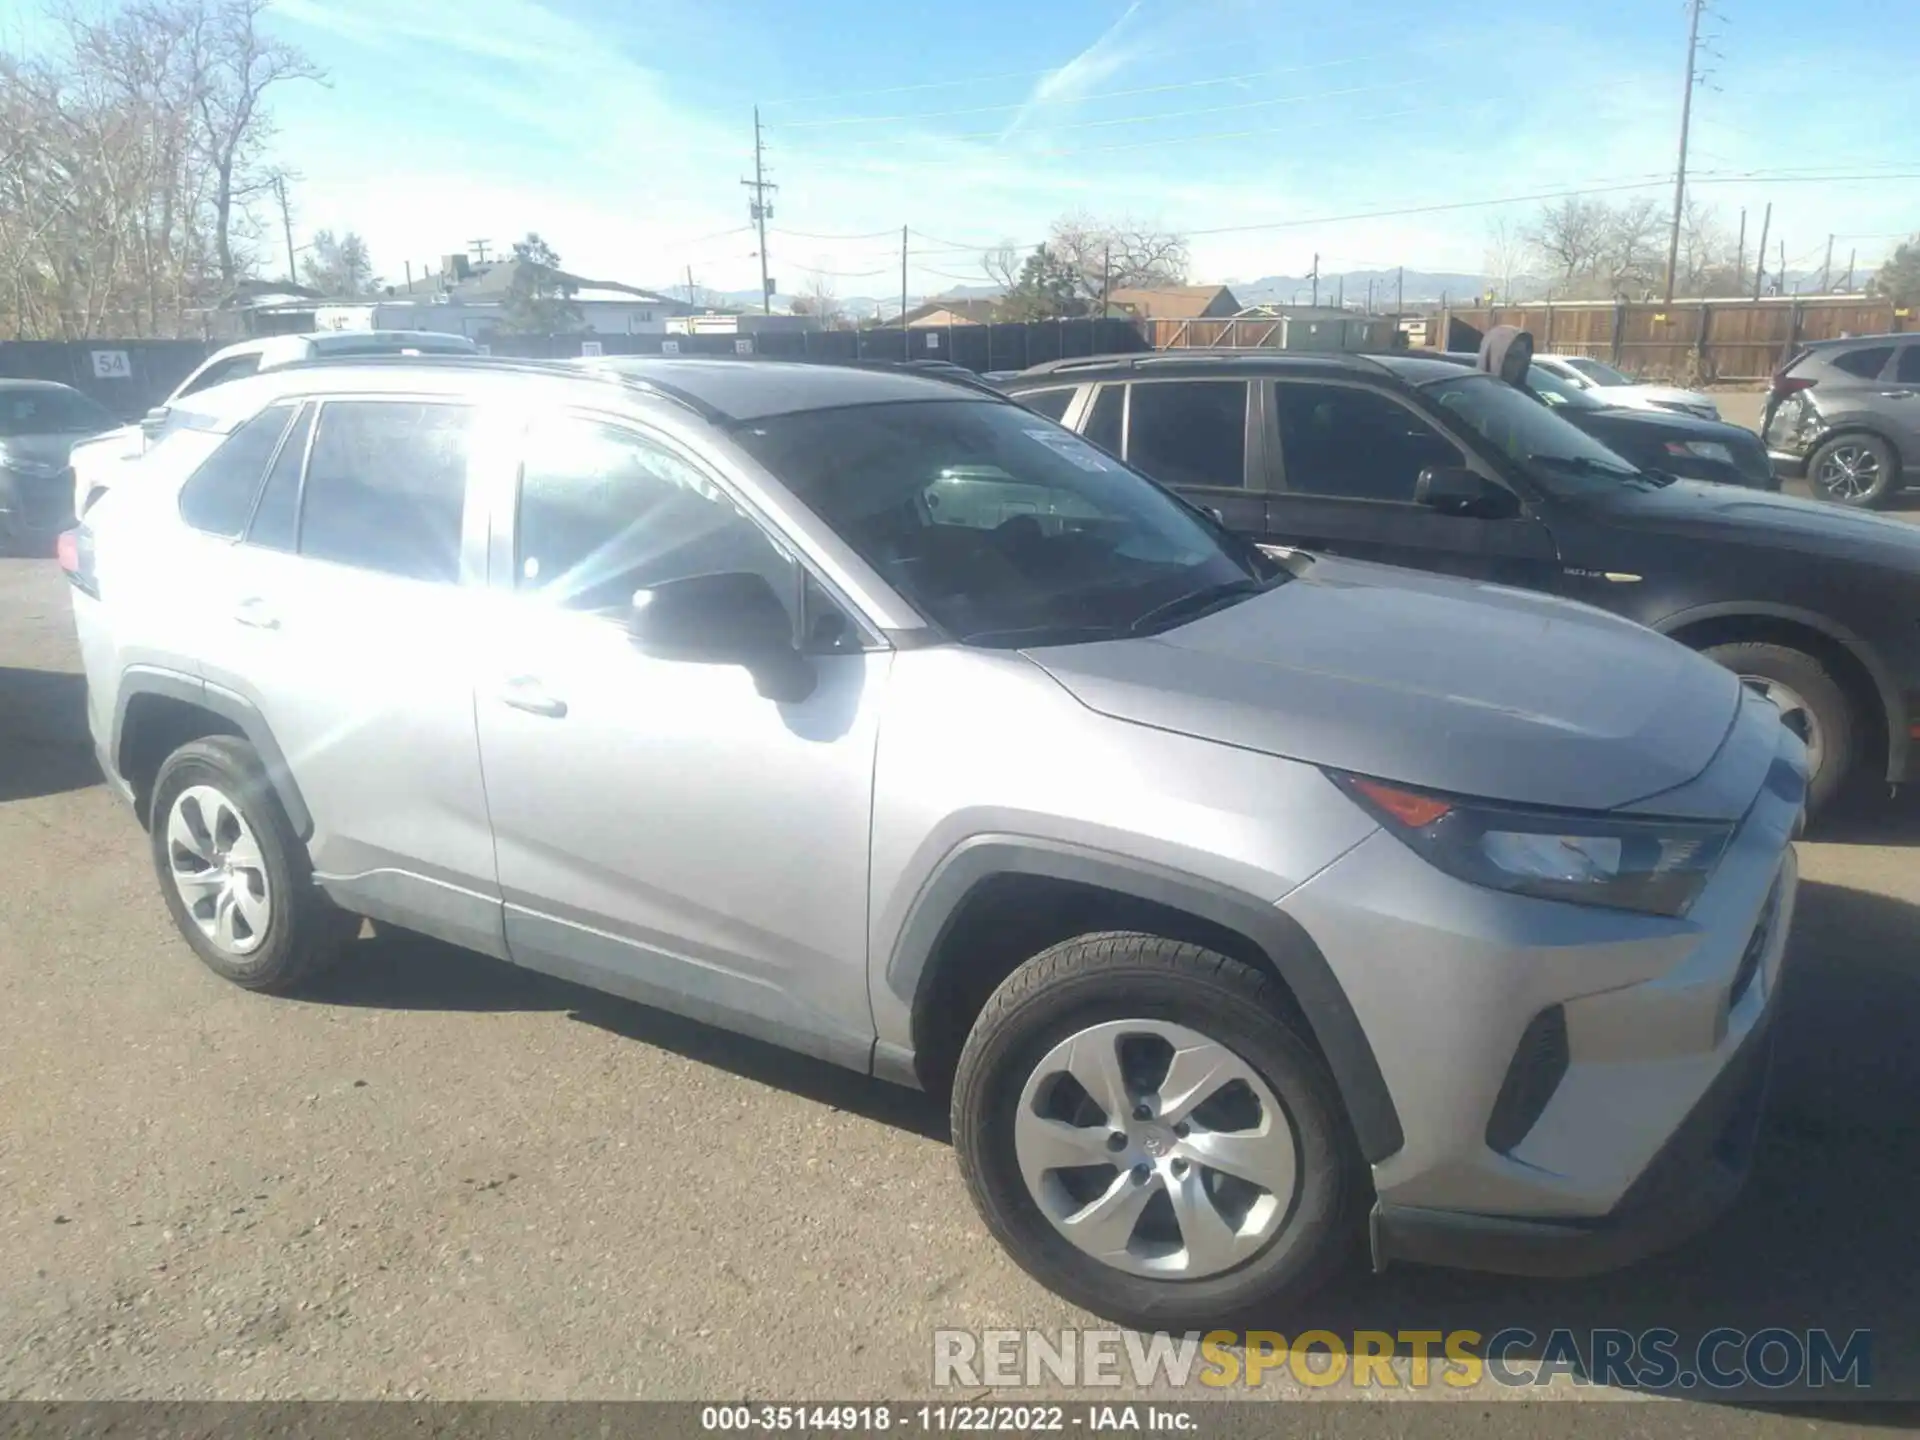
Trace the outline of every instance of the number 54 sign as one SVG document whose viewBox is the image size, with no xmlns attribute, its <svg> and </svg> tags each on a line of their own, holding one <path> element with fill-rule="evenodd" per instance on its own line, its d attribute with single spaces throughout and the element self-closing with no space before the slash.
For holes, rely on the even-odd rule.
<svg viewBox="0 0 1920 1440">
<path fill-rule="evenodd" d="M 104 379 L 129 379 L 133 376 L 128 352 L 121 350 L 95 350 L 90 353 L 94 377 Z"/>
</svg>

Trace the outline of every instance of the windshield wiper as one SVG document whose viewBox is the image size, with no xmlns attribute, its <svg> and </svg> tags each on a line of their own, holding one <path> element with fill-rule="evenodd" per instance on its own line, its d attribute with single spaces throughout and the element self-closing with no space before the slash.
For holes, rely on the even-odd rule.
<svg viewBox="0 0 1920 1440">
<path fill-rule="evenodd" d="M 963 633 L 957 637 L 960 643 L 999 646 L 1011 644 L 1017 646 L 1079 643 L 1117 638 L 1126 633 L 1115 626 L 1088 624 L 1054 624 L 998 629 L 989 629 Z"/>
<path fill-rule="evenodd" d="M 1128 628 L 1130 633 L 1138 633 L 1149 625 L 1176 617 L 1192 619 L 1238 598 L 1262 592 L 1267 587 L 1252 579 L 1240 579 L 1202 587 L 1151 608 L 1135 619 Z"/>
</svg>

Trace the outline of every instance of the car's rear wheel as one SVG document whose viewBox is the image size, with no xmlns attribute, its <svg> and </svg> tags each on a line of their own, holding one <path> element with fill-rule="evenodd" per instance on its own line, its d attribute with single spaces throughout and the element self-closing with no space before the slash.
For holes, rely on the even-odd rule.
<svg viewBox="0 0 1920 1440">
<path fill-rule="evenodd" d="M 1185 1330 L 1274 1314 L 1310 1293 L 1353 1254 L 1363 1170 L 1332 1081 L 1315 1049 L 1287 1025 L 1271 976 L 1198 946 L 1137 933 L 1102 933 L 1055 945 L 1016 970 L 989 998 L 963 1050 L 954 1085 L 951 1119 L 956 1149 L 976 1207 L 1015 1261 L 1045 1285 L 1097 1314 L 1139 1328 Z"/>
<path fill-rule="evenodd" d="M 1817 812 L 1830 802 L 1850 778 L 1858 748 L 1860 717 L 1849 695 L 1817 658 L 1786 646 L 1760 643 L 1738 643 L 1711 647 L 1702 653 L 1734 672 L 1751 689 L 1771 700 L 1780 709 L 1782 720 L 1807 746 L 1809 769 L 1808 811 Z"/>
<path fill-rule="evenodd" d="M 209 968 L 237 985 L 264 992 L 290 991 L 334 959 L 359 922 L 334 906 L 314 884 L 306 855 L 251 746 L 238 738 L 217 736 L 191 742 L 173 753 L 162 765 L 154 784 L 150 830 L 154 863 L 168 906 L 185 939 Z"/>
<path fill-rule="evenodd" d="M 1807 472 L 1814 497 L 1855 508 L 1873 508 L 1883 504 L 1893 490 L 1898 466 L 1892 447 L 1876 436 L 1856 433 L 1833 437 L 1817 448 L 1810 459 Z"/>
</svg>

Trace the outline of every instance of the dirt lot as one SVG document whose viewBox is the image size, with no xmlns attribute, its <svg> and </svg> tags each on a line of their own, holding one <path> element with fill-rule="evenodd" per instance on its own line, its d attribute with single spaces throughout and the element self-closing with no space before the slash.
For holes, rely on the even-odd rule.
<svg viewBox="0 0 1920 1440">
<path fill-rule="evenodd" d="M 936 1113 L 919 1099 L 636 1007 L 401 935 L 363 939 L 345 967 L 305 1000 L 261 1000 L 219 983 L 175 937 L 156 891 L 140 831 L 100 784 L 84 739 L 83 698 L 62 580 L 48 561 L 0 561 L 0 1249 L 0 1397 L 896 1397 L 928 1390 L 932 1328 L 1086 1324 L 1003 1260 L 966 1205 Z M 1920 1395 L 1920 1245 L 1906 1198 L 1920 1169 L 1920 1096 L 1919 805 L 1880 808 L 1808 843 L 1769 1130 L 1752 1185 L 1728 1223 L 1672 1258 L 1583 1284 L 1524 1283 L 1411 1269 L 1360 1279 L 1316 1305 L 1310 1322 L 1335 1330 L 1560 1327 L 1873 1327 L 1875 1391 Z M 1688 1405 L 1695 1433 L 1757 1433 L 1750 1410 Z"/>
</svg>

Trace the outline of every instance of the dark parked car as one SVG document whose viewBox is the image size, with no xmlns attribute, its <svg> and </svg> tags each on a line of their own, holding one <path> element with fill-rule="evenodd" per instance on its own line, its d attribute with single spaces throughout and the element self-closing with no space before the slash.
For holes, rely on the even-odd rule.
<svg viewBox="0 0 1920 1440">
<path fill-rule="evenodd" d="M 1878 507 L 1900 490 L 1920 483 L 1920 334 L 1890 334 L 1808 344 L 1775 374 L 1761 429 L 1776 467 L 1785 473 L 1806 477 L 1815 496 L 1853 507 Z"/>
<path fill-rule="evenodd" d="M 1759 437 L 1743 427 L 1671 411 L 1628 407 L 1609 403 L 1603 390 L 1583 388 L 1536 362 L 1528 368 L 1527 385 L 1534 395 L 1574 425 L 1644 470 L 1664 472 L 1680 478 L 1778 491 L 1781 482 Z M 1468 366 L 1475 364 L 1475 356 L 1449 356 Z"/>
<path fill-rule="evenodd" d="M 77 441 L 115 427 L 115 418 L 94 400 L 69 386 L 42 380 L 0 379 L 0 549 L 50 553 L 56 535 L 71 522 L 71 449 Z"/>
<path fill-rule="evenodd" d="M 1080 358 L 1038 367 L 1005 387 L 1031 409 L 1053 417 L 1261 541 L 1542 590 L 1595 605 L 1660 630 L 1709 655 L 1773 697 L 1810 749 L 1815 807 L 1829 800 L 1851 774 L 1880 774 L 1896 785 L 1920 774 L 1920 527 L 1783 496 L 1686 480 L 1635 465 L 1524 392 L 1447 358 L 1407 354 L 1250 357 L 1198 354 Z"/>
</svg>

